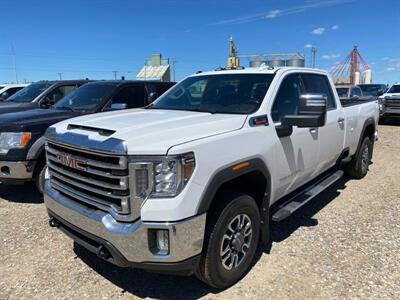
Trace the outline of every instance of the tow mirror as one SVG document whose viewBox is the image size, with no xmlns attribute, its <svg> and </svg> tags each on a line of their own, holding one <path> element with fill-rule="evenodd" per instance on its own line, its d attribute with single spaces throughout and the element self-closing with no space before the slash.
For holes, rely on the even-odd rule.
<svg viewBox="0 0 400 300">
<path fill-rule="evenodd" d="M 298 115 L 287 115 L 282 117 L 281 121 L 281 125 L 276 127 L 277 132 L 279 137 L 282 137 L 291 135 L 293 126 L 296 126 L 300 128 L 307 128 L 320 127 L 324 126 L 326 121 L 327 103 L 327 99 L 326 95 L 322 94 L 304 94 L 299 97 Z"/>
<path fill-rule="evenodd" d="M 40 108 L 47 109 L 52 105 L 51 101 L 47 97 L 43 99 L 40 103 Z"/>
<path fill-rule="evenodd" d="M 384 93 L 385 92 L 381 89 L 380 88 L 377 92 L 377 96 L 382 96 Z"/>
</svg>

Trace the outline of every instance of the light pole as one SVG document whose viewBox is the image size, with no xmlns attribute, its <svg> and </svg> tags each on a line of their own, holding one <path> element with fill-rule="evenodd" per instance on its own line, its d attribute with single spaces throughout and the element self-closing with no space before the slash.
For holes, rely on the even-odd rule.
<svg viewBox="0 0 400 300">
<path fill-rule="evenodd" d="M 114 79 L 115 81 L 117 77 L 117 73 L 120 71 L 112 71 L 112 72 L 114 75 Z"/>
<path fill-rule="evenodd" d="M 62 80 L 62 73 L 58 72 L 60 73 L 56 73 L 59 75 L 59 80 Z"/>
</svg>

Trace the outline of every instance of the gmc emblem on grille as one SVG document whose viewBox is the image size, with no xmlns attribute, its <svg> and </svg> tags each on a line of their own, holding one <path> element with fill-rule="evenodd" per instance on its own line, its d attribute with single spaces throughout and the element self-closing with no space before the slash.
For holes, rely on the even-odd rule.
<svg viewBox="0 0 400 300">
<path fill-rule="evenodd" d="M 82 165 L 85 164 L 85 161 L 73 158 L 69 156 L 65 155 L 59 155 L 61 154 L 57 155 L 57 161 L 61 164 L 65 166 L 79 170 L 85 171 L 86 169 L 87 168 Z"/>
</svg>

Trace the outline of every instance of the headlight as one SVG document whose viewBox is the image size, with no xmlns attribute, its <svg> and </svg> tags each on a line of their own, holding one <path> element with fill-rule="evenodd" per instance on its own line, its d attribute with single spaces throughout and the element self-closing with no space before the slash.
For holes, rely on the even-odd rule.
<svg viewBox="0 0 400 300">
<path fill-rule="evenodd" d="M 193 173 L 195 166 L 195 160 L 193 152 L 180 155 L 157 157 L 159 156 L 149 157 L 144 159 L 136 158 L 137 162 L 133 161 L 131 170 L 134 170 L 135 174 L 135 192 L 137 196 L 144 194 L 154 198 L 171 197 L 177 196 L 183 189 Z"/>
<path fill-rule="evenodd" d="M 29 132 L 21 132 L 17 133 L 9 132 L 2 132 L 4 133 L 0 133 L 0 154 L 7 154 L 10 149 L 19 148 L 24 148 L 27 144 L 31 138 L 31 133 Z"/>
</svg>

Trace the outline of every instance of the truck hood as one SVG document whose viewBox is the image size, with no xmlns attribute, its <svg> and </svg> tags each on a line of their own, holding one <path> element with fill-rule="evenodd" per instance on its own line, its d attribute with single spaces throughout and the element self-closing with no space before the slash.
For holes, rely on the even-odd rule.
<svg viewBox="0 0 400 300">
<path fill-rule="evenodd" d="M 0 114 L 15 112 L 26 110 L 37 107 L 39 106 L 35 103 L 29 102 L 25 103 L 21 103 L 5 101 L 4 102 L 0 102 Z"/>
<path fill-rule="evenodd" d="M 109 144 L 110 140 L 119 140 L 124 143 L 127 153 L 131 155 L 140 155 L 167 154 L 168 150 L 173 146 L 208 137 L 236 130 L 242 128 L 248 115 L 222 114 L 216 114 L 196 112 L 172 110 L 146 109 L 134 109 L 132 110 L 103 113 L 71 119 L 58 124 L 50 129 L 48 136 L 57 137 L 57 139 L 63 135 L 74 135 L 73 142 L 78 143 L 96 145 L 96 147 L 91 147 L 101 150 L 110 150 L 105 145 Z M 112 134 L 105 136 L 98 133 L 103 130 Z M 79 139 L 79 135 L 84 136 Z"/>
<path fill-rule="evenodd" d="M 30 131 L 35 133 L 40 132 L 44 133 L 47 128 L 51 125 L 69 118 L 76 117 L 78 114 L 75 112 L 65 110 L 49 109 L 31 109 L 29 110 L 17 112 L 0 114 L 0 131 Z"/>
</svg>

